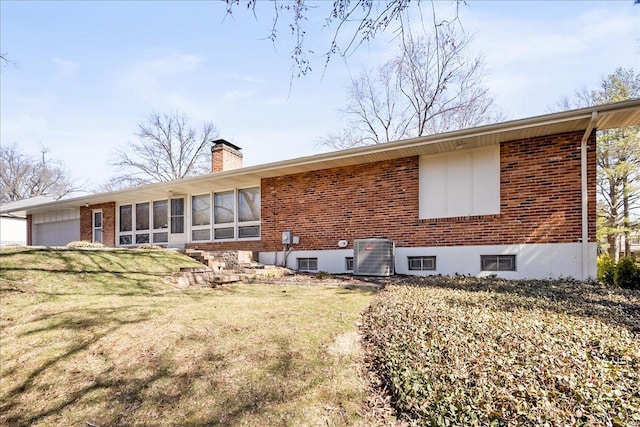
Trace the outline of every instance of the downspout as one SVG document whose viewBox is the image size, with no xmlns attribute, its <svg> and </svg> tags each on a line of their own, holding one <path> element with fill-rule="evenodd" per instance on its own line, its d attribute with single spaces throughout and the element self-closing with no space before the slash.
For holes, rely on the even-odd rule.
<svg viewBox="0 0 640 427">
<path fill-rule="evenodd" d="M 598 115 L 597 111 L 593 111 L 590 121 L 582 138 L 580 150 L 581 150 L 581 186 L 582 216 L 581 220 L 582 224 L 581 252 L 582 258 L 582 280 L 587 280 L 589 273 L 589 252 L 588 229 L 588 183 L 587 176 L 588 172 L 587 155 L 587 143 L 594 128 L 597 120 Z"/>
</svg>

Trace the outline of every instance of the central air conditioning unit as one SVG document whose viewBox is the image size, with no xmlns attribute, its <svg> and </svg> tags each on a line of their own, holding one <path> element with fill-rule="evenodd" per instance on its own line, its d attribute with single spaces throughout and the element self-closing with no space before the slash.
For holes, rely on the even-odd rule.
<svg viewBox="0 0 640 427">
<path fill-rule="evenodd" d="M 394 242 L 390 240 L 381 238 L 371 238 L 369 239 L 362 239 L 354 240 L 354 267 L 353 274 L 367 276 L 389 276 L 394 274 Z"/>
</svg>

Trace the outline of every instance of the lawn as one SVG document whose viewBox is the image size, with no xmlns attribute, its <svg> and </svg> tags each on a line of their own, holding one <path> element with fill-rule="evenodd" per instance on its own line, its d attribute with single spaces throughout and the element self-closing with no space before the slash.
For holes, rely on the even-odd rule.
<svg viewBox="0 0 640 427">
<path fill-rule="evenodd" d="M 180 267 L 194 263 L 186 256 L 162 251 L 123 251 L 14 249 L 0 251 L 0 349 L 0 424 L 11 426 L 96 425 L 100 426 L 137 425 L 161 426 L 180 425 L 339 425 L 368 424 L 361 411 L 367 395 L 359 365 L 356 322 L 373 297 L 372 291 L 319 286 L 241 284 L 212 289 L 175 290 L 168 279 Z"/>
</svg>

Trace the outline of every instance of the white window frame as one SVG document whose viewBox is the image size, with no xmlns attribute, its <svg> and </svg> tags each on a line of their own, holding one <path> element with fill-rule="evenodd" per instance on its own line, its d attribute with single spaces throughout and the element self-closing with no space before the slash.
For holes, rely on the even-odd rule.
<svg viewBox="0 0 640 427">
<path fill-rule="evenodd" d="M 436 256 L 417 256 L 407 256 L 408 268 L 409 271 L 436 271 L 437 267 L 437 260 Z M 420 265 L 419 268 L 412 268 L 412 261 L 419 261 Z M 429 268 L 428 263 L 432 263 L 432 268 Z"/>
<path fill-rule="evenodd" d="M 158 199 L 160 200 L 155 200 L 150 203 L 150 226 L 151 230 L 150 237 L 150 242 L 160 244 L 168 244 L 170 228 L 169 229 L 170 207 L 170 201 L 167 199 Z M 155 202 L 165 202 L 167 207 L 166 211 L 166 222 L 165 227 L 161 228 L 155 228 Z M 154 237 L 156 233 L 166 233 L 167 239 L 163 241 L 156 241 L 155 237 Z"/>
<path fill-rule="evenodd" d="M 297 269 L 298 271 L 302 271 L 311 272 L 318 271 L 318 258 L 314 257 L 303 257 L 299 258 L 296 258 L 297 264 Z M 313 267 L 312 263 L 316 264 L 315 265 L 315 268 L 311 268 Z"/>
<path fill-rule="evenodd" d="M 135 203 L 124 203 L 117 206 L 116 213 L 116 218 L 117 240 L 117 246 L 134 246 L 134 231 L 135 225 L 134 221 L 135 211 Z M 131 206 L 131 230 L 127 231 L 120 231 L 121 219 L 121 208 L 126 206 Z M 126 244 L 120 243 L 120 238 L 126 236 L 130 237 L 132 243 Z"/>
<path fill-rule="evenodd" d="M 189 235 L 189 241 L 196 242 L 205 242 L 212 241 L 213 206 L 213 196 L 211 192 L 207 193 L 193 194 L 189 197 L 190 226 Z M 204 196 L 209 196 L 209 223 L 204 225 L 193 225 L 193 199 L 196 197 L 201 197 Z M 199 239 L 197 240 L 193 238 L 193 232 L 201 230 L 209 230 L 209 239 Z"/>
<path fill-rule="evenodd" d="M 254 186 L 241 188 L 237 188 L 235 191 L 235 196 L 234 198 L 236 206 L 236 210 L 235 215 L 236 225 L 235 234 L 238 240 L 247 241 L 251 241 L 260 240 L 261 236 L 261 204 L 259 211 L 259 216 L 258 220 L 246 221 L 241 222 L 239 219 L 240 203 L 239 199 L 241 190 L 247 190 L 257 188 L 258 190 L 258 195 L 261 199 L 261 188 L 259 184 L 258 186 Z M 243 227 L 253 227 L 258 226 L 258 235 L 254 237 L 240 237 L 240 229 Z"/>
<path fill-rule="evenodd" d="M 155 233 L 164 232 L 170 233 L 170 227 L 164 228 L 154 228 L 154 220 L 153 216 L 154 212 L 154 202 L 168 201 L 167 218 L 167 224 L 169 224 L 170 212 L 170 201 L 167 199 L 160 199 L 156 200 L 145 200 L 136 202 L 124 203 L 117 205 L 116 210 L 117 246 L 124 247 L 131 247 L 147 243 L 147 242 L 139 243 L 136 238 L 137 235 L 148 235 L 148 244 L 168 244 L 168 237 L 166 241 L 155 241 L 154 236 Z M 137 212 L 136 205 L 149 204 L 149 228 L 146 230 L 136 230 Z M 120 231 L 121 213 L 120 209 L 125 206 L 131 206 L 131 231 Z M 131 244 L 120 243 L 120 238 L 127 236 L 131 238 Z"/>
<path fill-rule="evenodd" d="M 513 272 L 517 271 L 517 255 L 513 254 L 502 254 L 498 255 L 480 255 L 481 271 L 488 272 Z M 507 258 L 512 260 L 512 264 L 513 268 L 507 269 L 500 269 L 500 258 L 507 259 Z M 492 258 L 495 257 L 495 269 L 485 269 L 485 259 Z"/>
<path fill-rule="evenodd" d="M 101 209 L 94 209 L 96 210 L 92 210 L 92 242 L 103 243 L 103 227 L 104 217 L 103 210 Z M 96 227 L 95 222 L 95 216 L 96 214 L 100 214 L 100 227 Z M 96 230 L 100 230 L 100 239 L 98 242 L 96 239 Z"/>
</svg>

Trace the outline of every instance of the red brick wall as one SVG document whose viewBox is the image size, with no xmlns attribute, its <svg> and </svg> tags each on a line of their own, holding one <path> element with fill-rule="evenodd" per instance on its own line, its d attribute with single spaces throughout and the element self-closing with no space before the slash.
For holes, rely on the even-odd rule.
<svg viewBox="0 0 640 427">
<path fill-rule="evenodd" d="M 92 211 L 102 209 L 103 215 L 103 222 L 102 226 L 103 232 L 103 245 L 112 247 L 115 246 L 116 215 L 115 202 L 109 202 L 107 203 L 91 205 L 87 207 L 80 207 L 80 240 L 92 241 Z"/>
<path fill-rule="evenodd" d="M 341 168 L 336 168 L 262 180 L 262 238 L 263 250 L 273 250 L 280 247 L 280 231 L 290 230 L 302 240 L 296 248 L 300 250 L 337 248 L 337 240 L 345 239 L 352 243 L 354 239 L 370 237 L 384 237 L 394 240 L 400 247 L 415 246 L 489 245 L 520 243 L 556 243 L 579 242 L 581 235 L 580 141 L 584 132 L 575 132 L 549 137 L 527 139 L 501 144 L 500 164 L 501 174 L 501 213 L 496 215 L 428 220 L 419 220 L 418 207 L 418 157 L 414 157 Z M 595 132 L 589 140 L 588 153 L 589 241 L 595 241 Z"/>
</svg>

